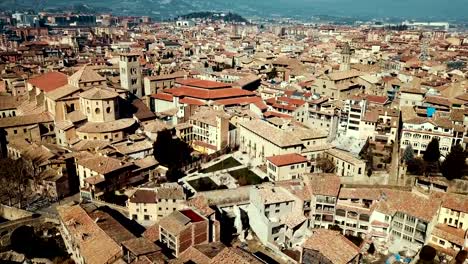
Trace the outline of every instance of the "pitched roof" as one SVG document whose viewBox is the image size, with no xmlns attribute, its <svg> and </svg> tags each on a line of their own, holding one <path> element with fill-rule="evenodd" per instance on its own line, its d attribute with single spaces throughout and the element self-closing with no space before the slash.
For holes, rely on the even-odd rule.
<svg viewBox="0 0 468 264">
<path fill-rule="evenodd" d="M 337 197 L 340 190 L 341 181 L 339 177 L 335 174 L 317 173 L 307 174 L 303 175 L 304 182 L 312 195 L 317 195 L 332 196 Z"/>
<path fill-rule="evenodd" d="M 34 125 L 35 124 L 53 122 L 53 118 L 47 113 L 42 113 L 38 114 L 35 114 L 19 116 L 10 117 L 2 118 L 0 124 L 0 128 L 4 128 L 20 126 Z"/>
<path fill-rule="evenodd" d="M 129 202 L 132 203 L 156 203 L 156 195 L 155 191 L 151 190 L 139 189 L 129 198 Z"/>
<path fill-rule="evenodd" d="M 22 103 L 22 99 L 21 97 L 11 96 L 0 96 L 0 110 L 6 110 L 15 109 Z"/>
<path fill-rule="evenodd" d="M 239 248 L 234 248 L 226 247 L 212 259 L 210 263 L 213 264 L 261 264 L 264 262 L 262 262 L 253 256 L 249 253 Z"/>
<path fill-rule="evenodd" d="M 115 98 L 119 96 L 120 95 L 116 92 L 109 89 L 99 88 L 95 87 L 80 93 L 80 97 L 91 100 L 103 100 Z"/>
<path fill-rule="evenodd" d="M 69 78 L 69 82 L 74 83 L 97 82 L 99 82 L 107 80 L 92 69 L 93 68 L 86 66 L 84 66 L 76 72 Z"/>
<path fill-rule="evenodd" d="M 49 72 L 34 78 L 29 79 L 27 82 L 45 92 L 49 92 L 54 90 L 67 84 L 68 78 L 68 76 L 60 72 Z"/>
<path fill-rule="evenodd" d="M 315 233 L 306 240 L 303 245 L 304 249 L 309 249 L 318 251 L 332 263 L 335 264 L 347 264 L 356 257 L 359 253 L 359 248 L 346 238 L 337 231 L 330 230 L 324 229 L 317 229 Z"/>
<path fill-rule="evenodd" d="M 58 208 L 58 213 L 61 220 L 70 233 L 74 241 L 79 245 L 80 251 L 80 255 L 82 256 L 86 263 L 95 264 L 107 263 L 119 257 L 123 254 L 119 245 L 96 224 L 96 223 L 79 204 L 74 206 L 63 206 Z"/>
<path fill-rule="evenodd" d="M 134 165 L 131 163 L 122 161 L 115 158 L 108 157 L 95 155 L 89 158 L 81 159 L 77 159 L 77 164 L 103 175 L 119 170 L 124 169 L 130 169 L 128 168 Z"/>
<path fill-rule="evenodd" d="M 184 96 L 191 97 L 199 99 L 212 100 L 226 99 L 226 98 L 247 96 L 251 96 L 255 95 L 254 93 L 240 88 L 232 88 L 212 89 L 214 90 L 207 89 L 203 89 L 185 86 L 179 87 L 165 90 L 165 92 L 172 94 L 173 96 L 180 97 Z"/>
<path fill-rule="evenodd" d="M 272 163 L 276 166 L 280 167 L 294 164 L 307 162 L 307 158 L 301 155 L 296 153 L 291 153 L 293 154 L 276 155 L 278 156 L 267 157 L 266 159 Z"/>
<path fill-rule="evenodd" d="M 120 131 L 129 128 L 134 125 L 136 121 L 134 119 L 130 118 L 123 118 L 125 119 L 120 119 L 112 121 L 104 122 L 88 122 L 84 125 L 78 128 L 77 130 L 78 132 L 87 133 L 100 133 L 116 131 Z"/>
<path fill-rule="evenodd" d="M 180 79 L 176 80 L 176 83 L 186 86 L 199 88 L 208 89 L 213 89 L 228 88 L 232 87 L 232 85 L 224 83 L 213 81 L 189 78 L 187 79 Z"/>
<path fill-rule="evenodd" d="M 68 84 L 64 84 L 66 85 L 57 88 L 57 89 L 47 92 L 46 92 L 45 96 L 55 101 L 56 101 L 67 96 L 71 95 L 76 92 L 81 91 L 81 88 Z"/>
</svg>

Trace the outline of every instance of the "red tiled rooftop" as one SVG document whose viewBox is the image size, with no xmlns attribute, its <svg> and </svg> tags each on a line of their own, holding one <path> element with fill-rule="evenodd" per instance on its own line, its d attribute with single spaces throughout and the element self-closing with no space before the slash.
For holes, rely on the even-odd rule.
<svg viewBox="0 0 468 264">
<path fill-rule="evenodd" d="M 292 116 L 285 114 L 273 111 L 268 111 L 264 113 L 264 117 L 266 118 L 273 117 L 288 118 L 292 118 Z"/>
<path fill-rule="evenodd" d="M 158 93 L 156 94 L 152 94 L 151 97 L 157 99 L 161 100 L 168 101 L 172 102 L 173 100 L 173 96 L 171 94 L 163 93 Z"/>
<path fill-rule="evenodd" d="M 45 92 L 49 92 L 54 90 L 67 84 L 68 82 L 68 76 L 62 73 L 58 72 L 49 72 L 34 78 L 29 79 L 28 82 L 29 83 L 36 87 Z"/>
<path fill-rule="evenodd" d="M 179 79 L 175 82 L 184 86 L 188 86 L 192 87 L 208 89 L 213 89 L 228 88 L 233 87 L 229 84 L 207 80 L 203 80 L 190 78 L 188 79 Z"/>
<path fill-rule="evenodd" d="M 269 157 L 265 158 L 276 166 L 280 167 L 294 164 L 307 162 L 307 159 L 303 156 L 299 154 L 294 153 L 292 154 L 286 154 Z"/>
<path fill-rule="evenodd" d="M 388 99 L 386 99 L 388 98 L 384 96 L 368 95 L 367 96 L 366 100 L 372 103 L 383 104 L 385 104 L 386 103 Z"/>
<path fill-rule="evenodd" d="M 286 102 L 286 103 L 299 106 L 304 104 L 305 102 L 304 100 L 298 99 L 294 99 L 286 97 L 280 97 L 279 96 L 278 101 L 282 102 Z"/>
<path fill-rule="evenodd" d="M 241 97 L 239 98 L 233 98 L 218 100 L 217 99 L 216 104 L 221 105 L 228 105 L 226 106 L 233 105 L 237 105 L 253 103 L 257 105 L 261 109 L 263 109 L 267 107 L 263 104 L 261 107 L 262 99 L 258 97 Z"/>
<path fill-rule="evenodd" d="M 170 93 L 174 96 L 178 97 L 185 96 L 201 99 L 209 100 L 224 99 L 235 97 L 250 96 L 255 94 L 249 91 L 238 88 L 227 88 L 212 90 L 196 88 L 185 86 L 181 86 L 183 87 L 179 87 L 165 90 L 165 92 Z"/>
<path fill-rule="evenodd" d="M 191 222 L 200 222 L 204 220 L 201 216 L 192 210 L 188 209 L 190 210 L 181 210 L 180 213 L 181 213 L 187 217 L 190 218 Z"/>
<path fill-rule="evenodd" d="M 183 98 L 179 100 L 180 103 L 192 105 L 196 105 L 201 106 L 206 104 L 202 101 L 196 99 L 190 98 Z"/>
</svg>

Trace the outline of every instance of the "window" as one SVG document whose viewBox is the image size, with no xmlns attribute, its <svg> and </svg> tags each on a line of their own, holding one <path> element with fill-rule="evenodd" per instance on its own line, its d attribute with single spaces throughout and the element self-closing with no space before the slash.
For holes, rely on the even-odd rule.
<svg viewBox="0 0 468 264">
<path fill-rule="evenodd" d="M 443 240 L 439 240 L 439 244 L 441 245 L 445 245 L 445 241 Z"/>
<path fill-rule="evenodd" d="M 290 168 L 293 169 L 296 167 L 293 165 L 291 165 Z"/>
<path fill-rule="evenodd" d="M 100 108 L 96 108 L 95 111 L 96 114 L 100 114 Z"/>
<path fill-rule="evenodd" d="M 109 107 L 106 108 L 106 113 L 110 113 L 111 112 L 111 108 Z"/>
<path fill-rule="evenodd" d="M 144 215 L 144 220 L 150 220 L 150 216 L 148 215 Z"/>
<path fill-rule="evenodd" d="M 132 217 L 133 220 L 137 220 L 138 218 L 136 214 L 133 214 Z"/>
<path fill-rule="evenodd" d="M 13 130 L 14 134 L 17 134 L 17 130 L 15 130 L 17 129 Z"/>
</svg>

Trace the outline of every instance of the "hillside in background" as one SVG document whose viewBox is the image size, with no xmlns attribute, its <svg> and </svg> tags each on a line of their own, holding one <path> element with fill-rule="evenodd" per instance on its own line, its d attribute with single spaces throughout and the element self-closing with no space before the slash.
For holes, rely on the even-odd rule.
<svg viewBox="0 0 468 264">
<path fill-rule="evenodd" d="M 214 12 L 191 12 L 193 13 L 186 14 L 179 17 L 181 19 L 209 19 L 213 21 L 238 22 L 241 23 L 248 23 L 248 20 L 247 20 L 243 17 L 237 14 L 229 12 L 228 13 Z"/>
<path fill-rule="evenodd" d="M 237 13 L 245 17 L 259 16 L 268 18 L 277 16 L 288 17 L 308 18 L 318 15 L 365 18 L 380 18 L 395 17 L 405 19 L 443 20 L 450 19 L 467 19 L 468 7 L 465 0 L 449 0 L 450 4 L 442 0 L 311 0 L 237 0 L 233 1 L 217 0 L 88 0 L 0 0 L 0 8 L 7 9 L 14 7 L 20 9 L 31 8 L 36 10 L 53 9 L 67 9 L 71 7 L 78 7 L 86 10 L 100 12 L 112 12 L 117 15 L 147 15 L 157 18 L 174 18 L 188 13 L 206 11 L 220 11 Z"/>
</svg>

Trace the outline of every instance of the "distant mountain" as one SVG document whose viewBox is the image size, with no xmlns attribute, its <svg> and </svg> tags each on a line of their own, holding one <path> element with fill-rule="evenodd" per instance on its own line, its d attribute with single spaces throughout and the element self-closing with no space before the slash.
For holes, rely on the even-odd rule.
<svg viewBox="0 0 468 264">
<path fill-rule="evenodd" d="M 245 17 L 273 17 L 280 16 L 285 17 L 308 18 L 319 15 L 362 18 L 382 18 L 395 17 L 405 19 L 436 20 L 467 19 L 468 7 L 465 0 L 341 0 L 230 0 L 109 0 L 0 0 L 0 8 L 6 9 L 15 8 L 19 9 L 30 8 L 38 11 L 48 8 L 65 8 L 73 6 L 84 6 L 97 12 L 110 11 L 118 15 L 147 15 L 157 18 L 174 18 L 191 12 L 212 11 L 220 11 L 237 13 Z"/>
<path fill-rule="evenodd" d="M 186 14 L 179 17 L 181 19 L 209 19 L 213 21 L 235 22 L 242 23 L 248 23 L 248 20 L 247 20 L 243 17 L 237 14 L 229 12 L 225 13 L 221 12 L 191 12 L 193 13 Z"/>
</svg>

